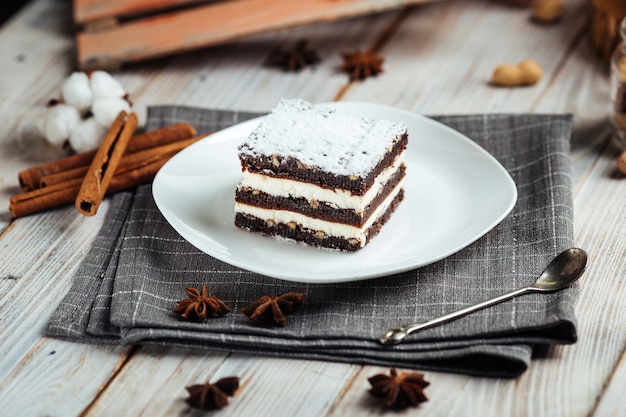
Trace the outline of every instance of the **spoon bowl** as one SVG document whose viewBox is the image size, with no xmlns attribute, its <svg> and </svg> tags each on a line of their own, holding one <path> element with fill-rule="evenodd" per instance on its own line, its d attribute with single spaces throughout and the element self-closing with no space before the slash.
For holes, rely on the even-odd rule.
<svg viewBox="0 0 626 417">
<path fill-rule="evenodd" d="M 560 290 L 569 286 L 575 282 L 582 274 L 586 268 L 587 260 L 587 255 L 584 250 L 577 248 L 571 248 L 562 252 L 553 259 L 536 281 L 531 287 L 536 291 L 545 292 L 551 292 Z"/>
</svg>

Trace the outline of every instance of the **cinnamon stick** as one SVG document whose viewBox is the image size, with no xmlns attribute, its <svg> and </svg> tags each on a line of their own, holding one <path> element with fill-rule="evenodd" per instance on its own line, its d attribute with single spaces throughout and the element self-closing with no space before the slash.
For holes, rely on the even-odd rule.
<svg viewBox="0 0 626 417">
<path fill-rule="evenodd" d="M 179 141 L 164 145 L 146 149 L 129 154 L 127 148 L 127 152 L 122 157 L 119 166 L 123 167 L 128 165 L 132 165 L 164 155 L 173 152 L 177 152 L 204 137 L 194 137 L 188 139 Z M 42 176 L 40 182 L 40 187 L 48 187 L 57 184 L 66 183 L 71 180 L 84 178 L 88 170 L 88 166 L 82 166 L 48 175 Z M 119 170 L 119 168 L 116 172 L 116 176 Z"/>
<path fill-rule="evenodd" d="M 11 197 L 9 208 L 14 218 L 21 217 L 74 202 L 82 185 L 82 179 L 74 179 L 66 182 L 27 192 Z M 160 168 L 178 151 L 162 154 L 153 158 L 124 166 L 117 169 L 107 189 L 107 193 L 113 193 L 133 188 L 139 185 L 150 183 Z"/>
<path fill-rule="evenodd" d="M 10 198 L 9 208 L 14 218 L 22 217 L 27 215 L 63 205 L 74 201 L 80 188 L 82 180 L 74 180 L 75 184 L 62 184 L 44 189 L 40 189 L 34 190 L 17 195 Z"/>
<path fill-rule="evenodd" d="M 133 136 L 132 140 L 128 144 L 126 151 L 128 153 L 133 153 L 153 147 L 164 145 L 193 137 L 197 133 L 195 128 L 189 124 L 184 122 L 180 123 L 177 123 Z"/>
<path fill-rule="evenodd" d="M 95 154 L 96 150 L 77 154 L 52 162 L 29 168 L 18 173 L 18 177 L 20 185 L 23 191 L 29 191 L 39 188 L 42 177 L 80 167 L 88 167 L 92 161 Z M 126 153 L 132 153 L 190 138 L 197 134 L 194 127 L 187 123 L 177 123 L 162 128 L 135 135 L 130 141 L 126 149 Z"/>
<path fill-rule="evenodd" d="M 137 115 L 133 112 L 128 115 L 125 111 L 121 111 L 115 120 L 95 155 L 82 183 L 75 201 L 75 205 L 78 211 L 87 216 L 91 216 L 95 214 L 106 192 L 110 182 L 132 135 L 137 127 L 138 123 Z"/>
</svg>

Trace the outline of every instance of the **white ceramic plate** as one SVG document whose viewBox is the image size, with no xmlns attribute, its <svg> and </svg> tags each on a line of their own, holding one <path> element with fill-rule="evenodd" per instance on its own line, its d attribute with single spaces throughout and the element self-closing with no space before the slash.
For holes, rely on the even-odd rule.
<svg viewBox="0 0 626 417">
<path fill-rule="evenodd" d="M 153 184 L 153 195 L 159 209 L 170 224 L 188 241 L 203 252 L 223 261 L 250 271 L 285 280 L 316 283 L 329 283 L 366 279 L 397 273 L 427 265 L 455 253 L 476 240 L 500 222 L 512 209 L 518 197 L 514 181 L 496 159 L 475 143 L 451 128 L 411 112 L 377 104 L 357 102 L 319 104 L 368 116 L 403 122 L 408 126 L 409 138 L 406 161 L 405 199 L 379 234 L 364 248 L 354 253 L 334 252 L 283 241 L 238 229 L 234 225 L 234 192 L 242 174 L 236 148 L 259 122 L 259 118 L 230 127 L 194 144 L 177 154 L 158 173 Z"/>
</svg>

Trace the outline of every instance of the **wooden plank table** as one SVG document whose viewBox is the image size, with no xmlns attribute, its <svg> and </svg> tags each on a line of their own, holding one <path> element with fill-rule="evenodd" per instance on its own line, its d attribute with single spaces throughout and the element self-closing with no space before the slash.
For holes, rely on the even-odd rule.
<svg viewBox="0 0 626 417">
<path fill-rule="evenodd" d="M 74 19 L 76 24 L 85 26 L 76 36 L 78 65 L 85 70 L 108 68 L 117 68 L 122 64 L 170 54 L 176 51 L 186 51 L 218 44 L 272 29 L 280 29 L 309 23 L 348 18 L 384 10 L 395 9 L 408 5 L 434 0 L 302 0 L 296 2 L 289 0 L 247 0 L 212 2 L 204 4 L 198 0 L 118 0 L 74 0 Z M 141 16 L 133 20 L 127 20 L 136 15 Z"/>
<path fill-rule="evenodd" d="M 576 309 L 579 322 L 579 341 L 574 345 L 538 351 L 528 371 L 515 380 L 491 379 L 427 371 L 429 402 L 394 415 L 462 416 L 626 416 L 626 235 L 626 179 L 614 167 L 621 149 L 611 140 L 608 67 L 595 55 L 587 36 L 588 1 L 570 0 L 563 20 L 553 27 L 534 24 L 529 18 L 530 10 L 495 1 L 445 1 L 347 20 L 269 32 L 234 43 L 130 66 L 114 73 L 132 95 L 142 123 L 147 105 L 174 104 L 259 111 L 267 111 L 282 97 L 300 97 L 311 101 L 362 100 L 388 104 L 424 114 L 496 112 L 574 113 L 575 126 L 571 152 L 575 215 L 575 242 L 590 253 L 590 265 L 581 283 Z M 8 208 L 9 196 L 18 192 L 17 171 L 61 155 L 59 151 L 40 145 L 27 134 L 32 119 L 50 98 L 58 95 L 61 83 L 74 68 L 74 45 L 69 1 L 35 0 L 0 28 L 0 206 L 0 416 L 198 415 L 186 409 L 184 386 L 220 376 L 238 375 L 249 382 L 219 415 L 256 416 L 361 416 L 385 414 L 369 399 L 367 377 L 386 369 L 378 367 L 146 347 L 84 345 L 41 337 L 48 319 L 72 283 L 72 277 L 98 231 L 109 203 L 105 201 L 96 217 L 84 218 L 70 206 L 12 221 Z M 324 59 L 316 68 L 288 74 L 262 65 L 275 46 L 292 44 L 305 37 Z M 488 85 L 492 69 L 502 62 L 515 62 L 532 57 L 544 67 L 544 78 L 534 87 L 508 89 Z M 336 69 L 341 63 L 340 51 L 375 47 L 385 58 L 383 75 L 360 82 L 352 82 Z"/>
</svg>

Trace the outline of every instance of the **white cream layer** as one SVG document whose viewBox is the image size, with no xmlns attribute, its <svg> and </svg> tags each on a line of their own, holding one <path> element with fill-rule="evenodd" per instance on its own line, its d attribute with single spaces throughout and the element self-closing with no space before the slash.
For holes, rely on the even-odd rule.
<svg viewBox="0 0 626 417">
<path fill-rule="evenodd" d="M 310 203 L 313 199 L 318 202 L 323 202 L 334 208 L 349 209 L 355 210 L 357 213 L 361 213 L 381 191 L 392 176 L 395 175 L 405 158 L 405 150 L 395 158 L 391 165 L 386 168 L 375 178 L 374 182 L 368 191 L 363 196 L 353 195 L 350 191 L 339 189 L 327 189 L 316 185 L 293 180 L 276 178 L 260 174 L 250 172 L 245 170 L 241 181 L 239 187 L 248 187 L 254 190 L 258 190 L 265 193 L 274 196 L 285 197 L 306 198 Z"/>
<path fill-rule="evenodd" d="M 361 228 L 345 224 L 333 222 L 312 218 L 308 216 L 285 210 L 266 209 L 237 202 L 235 205 L 235 212 L 250 215 L 263 220 L 271 220 L 277 223 L 285 223 L 294 222 L 309 230 L 316 231 L 321 231 L 328 235 L 338 237 L 345 239 L 358 239 L 361 248 L 366 244 L 367 240 L 365 232 L 381 215 L 385 213 L 402 187 L 404 180 L 403 178 L 392 191 L 381 203 L 366 222 Z"/>
</svg>

